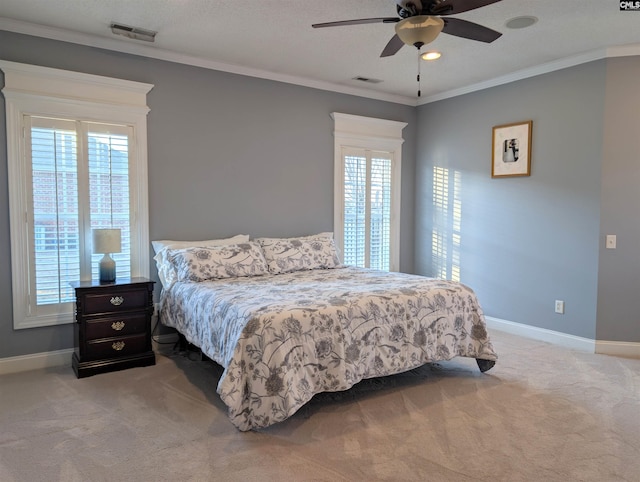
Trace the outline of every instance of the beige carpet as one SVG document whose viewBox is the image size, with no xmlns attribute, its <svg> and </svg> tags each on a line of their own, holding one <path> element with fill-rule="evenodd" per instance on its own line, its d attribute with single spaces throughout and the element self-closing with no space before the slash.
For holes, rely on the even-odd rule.
<svg viewBox="0 0 640 482">
<path fill-rule="evenodd" d="M 463 359 L 432 365 L 396 377 L 365 382 L 352 391 L 319 396 L 287 421 L 260 432 L 239 433 L 226 417 L 226 412 L 214 389 L 221 370 L 210 362 L 194 361 L 165 349 L 156 366 L 111 373 L 77 380 L 69 367 L 0 376 L 0 482 L 65 481 L 361 481 L 385 480 L 396 481 L 640 481 L 640 361 L 583 353 L 494 331 L 492 337 L 500 358 L 493 370 L 481 375 L 474 361 Z"/>
</svg>

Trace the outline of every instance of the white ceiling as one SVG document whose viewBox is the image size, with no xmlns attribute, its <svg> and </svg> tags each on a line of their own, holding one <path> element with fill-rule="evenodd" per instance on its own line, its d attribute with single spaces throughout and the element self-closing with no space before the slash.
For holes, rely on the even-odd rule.
<svg viewBox="0 0 640 482">
<path fill-rule="evenodd" d="M 504 33 L 495 43 L 487 44 L 442 34 L 422 50 L 438 49 L 444 56 L 436 62 L 422 62 L 422 97 L 418 100 L 416 76 L 418 65 L 416 48 L 405 46 L 393 57 L 379 58 L 381 51 L 394 33 L 394 24 L 372 24 L 316 29 L 310 26 L 315 23 L 362 18 L 396 16 L 395 0 L 24 0 L 1 0 L 0 5 L 0 29 L 52 38 L 277 80 L 415 105 L 429 101 L 582 62 L 615 55 L 640 54 L 640 12 L 621 11 L 617 0 L 506 0 L 456 16 Z M 112 21 L 159 32 L 153 44 L 114 36 L 108 27 Z M 516 30 L 506 28 L 505 24 L 511 17 L 533 15 L 540 20 L 531 28 Z M 357 76 L 383 80 L 377 84 L 366 84 L 352 79 Z"/>
</svg>

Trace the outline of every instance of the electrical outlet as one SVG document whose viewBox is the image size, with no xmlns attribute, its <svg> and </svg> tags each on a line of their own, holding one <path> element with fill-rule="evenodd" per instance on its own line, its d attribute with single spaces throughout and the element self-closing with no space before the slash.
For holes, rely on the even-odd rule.
<svg viewBox="0 0 640 482">
<path fill-rule="evenodd" d="M 606 248 L 609 249 L 616 249 L 617 242 L 616 235 L 606 235 Z"/>
<path fill-rule="evenodd" d="M 562 314 L 564 314 L 564 301 L 560 300 L 555 300 L 555 313 Z"/>
</svg>

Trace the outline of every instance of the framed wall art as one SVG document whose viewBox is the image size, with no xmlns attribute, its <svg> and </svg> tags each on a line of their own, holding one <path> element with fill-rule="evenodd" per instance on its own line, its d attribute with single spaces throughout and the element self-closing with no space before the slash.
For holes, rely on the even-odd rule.
<svg viewBox="0 0 640 482">
<path fill-rule="evenodd" d="M 493 127 L 492 154 L 492 160 L 491 177 L 505 177 L 530 176 L 531 168 L 531 153 L 532 121 L 525 121 L 516 123 L 497 126 Z"/>
</svg>

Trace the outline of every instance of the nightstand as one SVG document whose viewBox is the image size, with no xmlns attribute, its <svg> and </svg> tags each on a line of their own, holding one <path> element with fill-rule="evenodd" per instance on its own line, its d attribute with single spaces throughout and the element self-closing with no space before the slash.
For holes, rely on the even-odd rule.
<svg viewBox="0 0 640 482">
<path fill-rule="evenodd" d="M 70 283 L 75 290 L 76 302 L 76 318 L 74 330 L 75 351 L 72 357 L 72 367 L 77 377 L 81 378 L 101 373 L 155 364 L 155 355 L 152 349 L 151 336 L 151 317 L 153 313 L 153 287 L 155 282 L 144 278 L 121 279 L 109 284 L 101 284 L 96 281 L 78 282 Z"/>
</svg>

